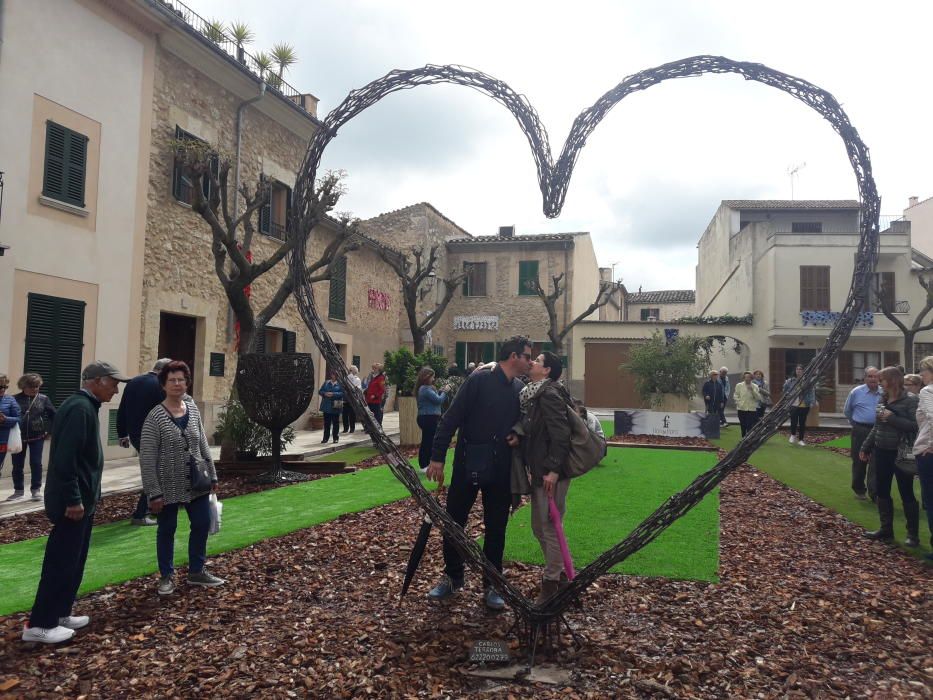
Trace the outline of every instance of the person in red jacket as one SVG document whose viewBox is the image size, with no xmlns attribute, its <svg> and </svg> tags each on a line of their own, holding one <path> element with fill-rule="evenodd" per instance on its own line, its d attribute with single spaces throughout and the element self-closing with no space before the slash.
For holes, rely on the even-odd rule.
<svg viewBox="0 0 933 700">
<path fill-rule="evenodd" d="M 384 373 L 384 366 L 380 363 L 374 363 L 372 366 L 372 373 L 365 390 L 365 397 L 368 407 L 379 424 L 382 425 L 383 417 L 383 408 L 386 391 L 386 377 Z"/>
</svg>

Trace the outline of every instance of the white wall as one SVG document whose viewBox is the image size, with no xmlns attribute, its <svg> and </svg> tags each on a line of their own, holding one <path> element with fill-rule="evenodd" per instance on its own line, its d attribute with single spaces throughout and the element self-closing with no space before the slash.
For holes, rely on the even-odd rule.
<svg viewBox="0 0 933 700">
<path fill-rule="evenodd" d="M 149 147 L 141 141 L 142 127 L 145 122 L 144 42 L 107 19 L 113 12 L 102 6 L 98 13 L 74 0 L 42 0 L 38 2 L 4 2 L 3 49 L 0 59 L 0 169 L 6 172 L 0 241 L 12 247 L 0 261 L 0 333 L 9 339 L 13 324 L 27 313 L 13 298 L 15 270 L 98 286 L 97 318 L 84 320 L 97 325 L 94 354 L 126 368 L 130 353 L 129 328 L 134 315 L 138 324 L 139 308 L 131 308 L 136 244 L 138 198 L 140 153 Z M 44 165 L 33 157 L 35 95 L 100 124 L 100 142 L 88 146 L 100 149 L 96 201 L 86 203 L 96 211 L 93 230 L 88 229 L 86 218 L 37 209 L 28 189 L 30 173 Z M 0 342 L 0 368 L 15 381 L 24 367 L 10 364 L 21 338 L 12 338 L 9 343 Z M 106 424 L 106 411 L 101 411 L 102 423 Z M 40 135 L 44 143 L 44 125 Z"/>
</svg>

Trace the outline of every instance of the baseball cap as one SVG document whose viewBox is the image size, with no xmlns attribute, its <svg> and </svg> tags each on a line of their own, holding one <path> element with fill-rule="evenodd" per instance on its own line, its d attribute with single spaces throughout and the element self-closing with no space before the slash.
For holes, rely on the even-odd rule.
<svg viewBox="0 0 933 700">
<path fill-rule="evenodd" d="M 82 374 L 82 380 L 88 380 L 95 379 L 109 376 L 121 382 L 126 382 L 130 379 L 124 375 L 112 364 L 105 361 L 94 361 L 83 369 Z"/>
</svg>

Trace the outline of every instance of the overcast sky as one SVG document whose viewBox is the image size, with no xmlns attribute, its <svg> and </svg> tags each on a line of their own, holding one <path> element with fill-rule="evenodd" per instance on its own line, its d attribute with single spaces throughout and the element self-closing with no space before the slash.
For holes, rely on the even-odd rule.
<svg viewBox="0 0 933 700">
<path fill-rule="evenodd" d="M 759 62 L 810 81 L 835 94 L 870 149 L 884 214 L 901 214 L 909 196 L 933 197 L 933 97 L 929 72 L 933 62 L 933 3 L 927 2 L 650 2 L 435 2 L 360 0 L 184 0 L 206 18 L 247 21 L 257 34 L 253 52 L 283 40 L 294 45 L 300 60 L 285 77 L 294 87 L 319 97 L 322 118 L 352 90 L 395 69 L 454 62 L 500 78 L 531 101 L 549 132 L 552 152 L 558 154 L 574 117 L 626 76 L 643 69 L 700 53 Z M 391 95 L 344 127 L 325 153 L 323 167 L 347 170 L 349 192 L 338 208 L 363 218 L 426 200 L 474 235 L 495 234 L 499 225 L 515 224 L 519 234 L 590 230 L 600 266 L 616 263 L 616 275 L 632 290 L 694 288 L 697 241 L 723 198 L 788 199 L 792 190 L 788 168 L 805 162 L 794 182 L 795 198 L 857 198 L 856 185 L 840 139 L 818 115 L 787 94 L 733 76 L 707 76 L 662 84 L 624 99 L 596 130 L 580 156 L 561 217 L 545 219 L 533 161 L 525 138 L 508 112 L 490 99 L 466 88 L 432 86 Z"/>
</svg>

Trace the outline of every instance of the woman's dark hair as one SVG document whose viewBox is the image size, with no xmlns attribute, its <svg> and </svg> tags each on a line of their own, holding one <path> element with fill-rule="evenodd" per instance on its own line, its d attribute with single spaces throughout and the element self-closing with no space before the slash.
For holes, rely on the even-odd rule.
<svg viewBox="0 0 933 700">
<path fill-rule="evenodd" d="M 430 367 L 425 366 L 418 372 L 415 389 L 418 389 L 422 386 L 431 384 L 435 375 L 435 371 Z"/>
<path fill-rule="evenodd" d="M 797 364 L 795 367 L 795 371 L 798 369 L 802 370 L 806 370 L 805 369 L 804 365 L 800 364 Z"/>
<path fill-rule="evenodd" d="M 499 349 L 499 355 L 498 359 L 501 361 L 508 361 L 512 353 L 519 355 L 523 353 L 526 347 L 532 347 L 531 341 L 526 336 L 512 336 L 503 342 Z"/>
<path fill-rule="evenodd" d="M 540 354 L 543 358 L 543 366 L 550 369 L 549 378 L 552 380 L 557 381 L 561 376 L 563 367 L 559 356 L 549 351 L 545 351 Z"/>
<path fill-rule="evenodd" d="M 191 387 L 191 370 L 185 362 L 178 360 L 173 360 L 162 367 L 158 375 L 159 382 L 162 387 L 165 387 L 170 373 L 178 372 L 182 372 L 186 380 L 186 387 Z"/>
</svg>

